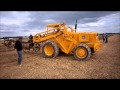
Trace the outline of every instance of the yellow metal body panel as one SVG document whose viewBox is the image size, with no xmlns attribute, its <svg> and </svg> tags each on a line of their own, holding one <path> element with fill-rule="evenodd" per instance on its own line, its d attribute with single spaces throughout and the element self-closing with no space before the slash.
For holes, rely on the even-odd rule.
<svg viewBox="0 0 120 90">
<path fill-rule="evenodd" d="M 59 24 L 48 24 L 47 26 L 47 30 L 44 32 L 38 33 L 33 36 L 33 42 L 39 43 L 49 40 L 54 41 L 63 52 L 67 54 L 71 52 L 72 52 L 76 45 L 81 44 L 81 43 L 84 44 L 88 45 L 89 47 L 94 49 L 94 51 L 98 51 L 100 48 L 100 43 L 98 37 L 98 33 L 96 32 L 74 32 L 74 29 L 71 27 L 69 27 L 70 31 L 68 31 L 68 29 L 65 25 Z"/>
<path fill-rule="evenodd" d="M 87 33 L 80 33 L 79 36 L 79 42 L 89 42 L 89 34 Z"/>
</svg>

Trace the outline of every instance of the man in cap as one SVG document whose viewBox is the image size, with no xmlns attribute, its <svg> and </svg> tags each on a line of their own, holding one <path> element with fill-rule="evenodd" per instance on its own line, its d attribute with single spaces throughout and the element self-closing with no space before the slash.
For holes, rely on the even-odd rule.
<svg viewBox="0 0 120 90">
<path fill-rule="evenodd" d="M 18 56 L 18 64 L 19 66 L 22 62 L 22 37 L 18 37 L 20 38 L 15 42 L 15 44 L 14 48 L 16 49 Z"/>
</svg>

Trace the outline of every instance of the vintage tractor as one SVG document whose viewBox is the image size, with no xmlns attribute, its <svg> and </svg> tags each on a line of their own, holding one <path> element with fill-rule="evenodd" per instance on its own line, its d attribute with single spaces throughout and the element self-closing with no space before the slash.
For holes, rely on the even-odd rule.
<svg viewBox="0 0 120 90">
<path fill-rule="evenodd" d="M 94 52 L 99 50 L 100 48 L 100 44 L 98 36 L 98 33 L 96 32 L 88 32 L 90 33 L 84 32 L 75 32 L 73 28 L 69 26 L 68 28 L 63 22 L 63 24 L 57 23 L 55 24 L 48 24 L 47 26 L 47 30 L 44 32 L 38 33 L 33 36 L 33 42 L 36 44 L 43 43 L 42 48 L 42 53 L 44 57 L 49 58 L 53 58 L 58 57 L 56 56 L 60 53 L 58 52 L 65 52 L 63 53 L 68 54 L 73 53 L 73 54 L 75 58 L 75 59 L 80 60 L 85 60 L 89 59 Z"/>
</svg>

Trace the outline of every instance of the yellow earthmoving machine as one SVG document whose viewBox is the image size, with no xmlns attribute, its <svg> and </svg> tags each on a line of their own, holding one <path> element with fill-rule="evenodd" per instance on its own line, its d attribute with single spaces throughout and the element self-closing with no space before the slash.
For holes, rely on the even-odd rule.
<svg viewBox="0 0 120 90">
<path fill-rule="evenodd" d="M 61 23 L 57 23 L 53 24 L 48 24 L 47 26 L 47 30 L 44 32 L 38 33 L 33 36 L 33 42 L 36 44 L 43 43 L 42 48 L 42 53 L 44 57 L 49 58 L 53 58 L 58 56 L 59 52 L 65 52 L 63 53 L 68 54 L 73 53 L 73 54 L 75 58 L 75 59 L 80 60 L 86 60 L 90 58 L 92 54 L 100 49 L 100 42 L 98 37 L 98 33 L 96 32 L 75 32 L 73 28 L 69 26 L 68 28 L 65 24 L 66 23 L 59 24 Z"/>
</svg>

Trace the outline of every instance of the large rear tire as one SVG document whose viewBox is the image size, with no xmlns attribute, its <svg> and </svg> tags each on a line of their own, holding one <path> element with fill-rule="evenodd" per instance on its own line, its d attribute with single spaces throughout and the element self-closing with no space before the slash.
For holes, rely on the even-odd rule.
<svg viewBox="0 0 120 90">
<path fill-rule="evenodd" d="M 78 61 L 83 60 L 88 60 L 91 56 L 91 51 L 89 47 L 87 45 L 83 44 L 81 44 L 77 45 L 74 49 L 74 55 L 75 59 L 80 60 Z"/>
<path fill-rule="evenodd" d="M 57 56 L 59 53 L 59 49 L 56 43 L 55 43 L 51 41 L 47 41 L 43 44 L 42 49 L 42 53 L 44 57 L 49 58 L 53 58 L 57 57 Z"/>
</svg>

